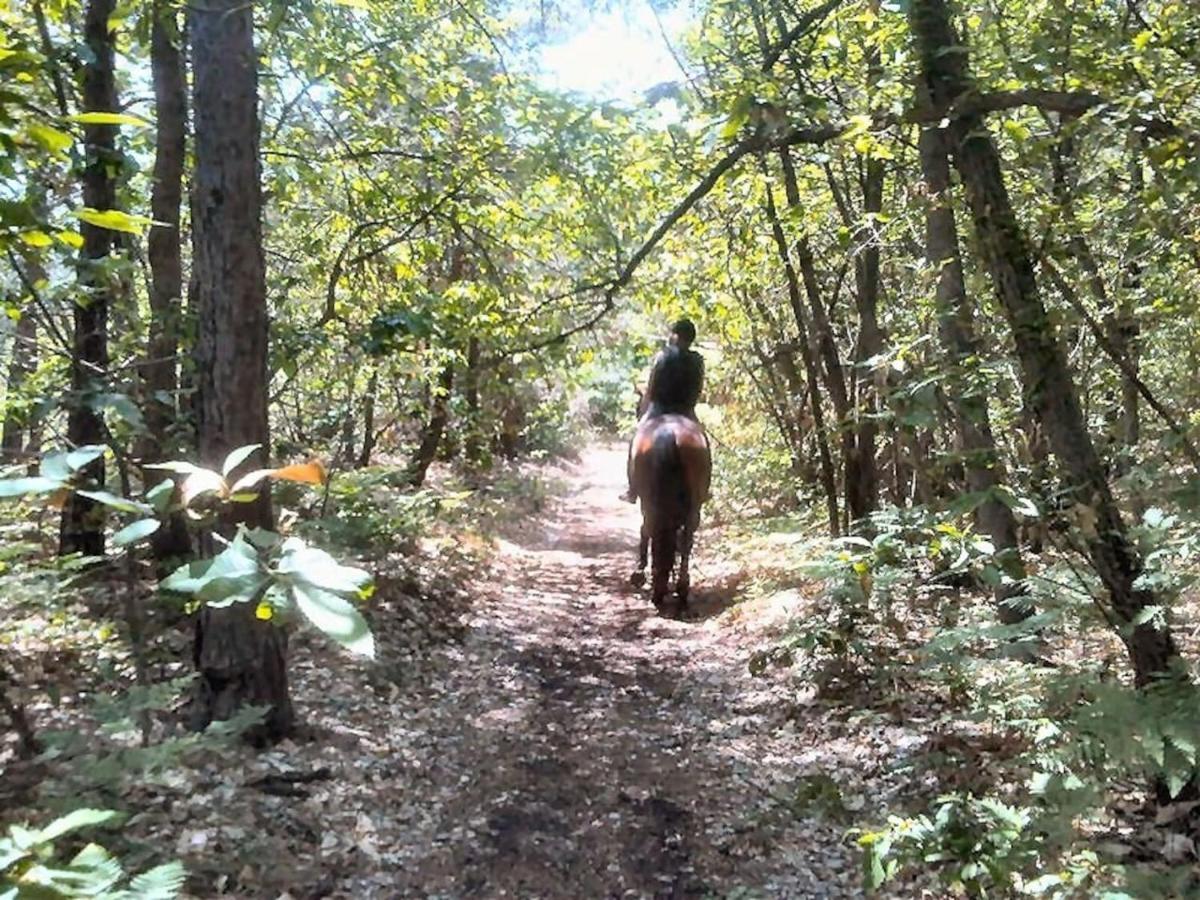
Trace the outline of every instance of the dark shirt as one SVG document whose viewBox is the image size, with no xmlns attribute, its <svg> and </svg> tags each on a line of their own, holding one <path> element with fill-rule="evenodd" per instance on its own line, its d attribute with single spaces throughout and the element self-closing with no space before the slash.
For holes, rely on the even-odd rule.
<svg viewBox="0 0 1200 900">
<path fill-rule="evenodd" d="M 650 409 L 659 414 L 676 413 L 695 418 L 695 406 L 700 397 L 704 376 L 704 362 L 700 354 L 689 349 L 685 350 L 675 346 L 668 346 L 655 359 L 647 386 L 646 401 Z"/>
</svg>

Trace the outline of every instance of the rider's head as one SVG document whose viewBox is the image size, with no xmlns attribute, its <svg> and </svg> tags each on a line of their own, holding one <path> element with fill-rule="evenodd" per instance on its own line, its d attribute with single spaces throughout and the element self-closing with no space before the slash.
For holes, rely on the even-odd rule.
<svg viewBox="0 0 1200 900">
<path fill-rule="evenodd" d="M 696 336 L 696 330 L 694 324 L 689 320 L 685 318 L 675 322 L 671 329 L 670 336 L 670 342 L 686 350 L 694 341 Z"/>
</svg>

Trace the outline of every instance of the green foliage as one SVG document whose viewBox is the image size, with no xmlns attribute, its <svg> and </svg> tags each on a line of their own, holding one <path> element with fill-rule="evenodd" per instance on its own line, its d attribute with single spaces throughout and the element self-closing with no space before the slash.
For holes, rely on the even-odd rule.
<svg viewBox="0 0 1200 900">
<path fill-rule="evenodd" d="M 276 533 L 242 528 L 216 557 L 182 566 L 160 584 L 164 591 L 186 595 L 201 603 L 216 607 L 239 603 L 255 602 L 257 616 L 262 619 L 291 618 L 296 612 L 320 631 L 353 652 L 368 657 L 374 656 L 374 642 L 367 623 L 353 602 L 370 596 L 372 579 L 370 573 L 338 563 L 329 554 L 295 537 L 284 539 Z"/>
<path fill-rule="evenodd" d="M 146 720 L 168 718 L 176 714 L 181 694 L 195 676 L 187 676 L 147 686 L 134 686 L 118 696 L 99 695 L 89 706 L 88 715 L 95 727 L 64 731 L 47 731 L 42 735 L 46 748 L 44 760 L 59 763 L 61 775 L 45 787 L 46 797 L 61 803 L 78 803 L 82 797 L 103 804 L 115 804 L 132 785 L 169 784 L 179 765 L 202 756 L 213 757 L 224 751 L 249 730 L 261 724 L 268 710 L 264 707 L 245 707 L 226 719 L 213 722 L 202 732 L 171 733 L 149 742 L 141 739 Z"/>
<path fill-rule="evenodd" d="M 865 880 L 868 889 L 875 890 L 894 877 L 902 864 L 914 862 L 929 866 L 936 870 L 944 883 L 971 896 L 981 897 L 1011 889 L 1023 873 L 1037 867 L 1043 841 L 1034 824 L 1034 816 L 1030 810 L 1009 805 L 996 798 L 953 794 L 938 798 L 931 814 L 910 818 L 890 817 L 887 830 L 864 833 L 858 841 L 864 852 Z"/>
<path fill-rule="evenodd" d="M 7 835 L 0 838 L 0 897 L 4 900 L 93 897 L 102 900 L 171 900 L 180 894 L 186 874 L 180 863 L 169 863 L 130 878 L 126 874 L 120 861 L 100 845 L 89 843 L 68 859 L 60 859 L 55 844 L 79 831 L 113 823 L 120 817 L 117 812 L 92 809 L 77 809 L 36 830 L 18 825 L 9 826 Z"/>
</svg>

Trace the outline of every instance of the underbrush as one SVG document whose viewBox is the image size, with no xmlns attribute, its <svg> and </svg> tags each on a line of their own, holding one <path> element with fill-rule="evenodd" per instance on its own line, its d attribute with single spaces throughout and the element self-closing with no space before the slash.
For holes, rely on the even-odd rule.
<svg viewBox="0 0 1200 900">
<path fill-rule="evenodd" d="M 1196 803 L 1191 788 L 1200 742 L 1196 687 L 1186 679 L 1167 679 L 1144 690 L 1134 689 L 1123 646 L 1093 597 L 1101 590 L 1082 562 L 1063 547 L 1030 558 L 1025 588 L 1037 614 L 1018 625 L 999 625 L 991 589 L 1005 580 L 993 547 L 967 524 L 966 514 L 890 509 L 873 516 L 869 537 L 808 540 L 796 521 L 776 520 L 740 537 L 744 555 L 767 555 L 772 564 L 748 594 L 779 591 L 801 578 L 810 582 L 810 599 L 781 636 L 751 656 L 752 674 L 786 673 L 823 703 L 852 715 L 882 715 L 889 721 L 918 723 L 923 739 L 916 752 L 897 754 L 890 773 L 904 788 L 886 806 L 862 809 L 850 834 L 863 852 L 865 886 L 870 889 L 936 877 L 947 891 L 974 896 L 1111 897 L 1194 896 L 1200 887 L 1193 864 Z M 1149 614 L 1194 619 L 1193 605 L 1175 600 L 1190 584 L 1195 565 L 1195 529 L 1151 509 L 1135 534 L 1149 563 L 1143 581 L 1172 604 Z"/>
<path fill-rule="evenodd" d="M 55 558 L 54 516 L 40 516 L 33 505 L 20 507 L 0 552 L 0 590 L 5 598 L 5 618 L 0 624 L 0 716 L 17 726 L 0 734 L 0 826 L 22 821 L 0 836 L 0 896 L 12 885 L 45 884 L 40 896 L 175 897 L 184 876 L 177 864 L 162 869 L 163 861 L 182 854 L 191 866 L 207 861 L 201 845 L 188 844 L 186 834 L 226 834 L 249 864 L 273 857 L 265 838 L 232 821 L 233 812 L 216 807 L 201 811 L 215 827 L 181 829 L 183 810 L 202 791 L 225 790 L 245 810 L 261 784 L 304 793 L 288 780 L 288 753 L 252 757 L 241 738 L 262 724 L 266 709 L 253 708 L 195 734 L 184 725 L 192 684 L 191 617 L 183 602 L 160 592 L 151 562 L 131 553 L 99 568 L 80 558 Z M 541 508 L 554 488 L 538 470 L 507 465 L 486 477 L 439 470 L 427 489 L 407 488 L 401 471 L 380 467 L 336 475 L 311 491 L 280 483 L 274 491 L 281 538 L 301 540 L 323 559 L 348 560 L 373 576 L 373 590 L 360 599 L 375 651 L 374 661 L 352 664 L 303 628 L 294 634 L 290 665 L 301 718 L 332 722 L 325 705 L 364 707 L 378 702 L 364 686 L 385 698 L 406 687 L 417 670 L 413 660 L 461 638 L 471 599 L 465 588 L 488 556 L 491 536 Z M 76 837 L 84 828 L 97 829 L 94 845 Z M 345 685 L 333 692 L 328 679 L 341 670 Z M 312 741 L 313 726 L 301 726 L 296 741 Z"/>
</svg>

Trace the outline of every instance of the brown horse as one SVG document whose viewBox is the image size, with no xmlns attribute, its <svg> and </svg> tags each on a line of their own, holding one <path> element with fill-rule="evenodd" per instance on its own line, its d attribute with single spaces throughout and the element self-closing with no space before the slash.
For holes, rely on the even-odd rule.
<svg viewBox="0 0 1200 900">
<path fill-rule="evenodd" d="M 711 455 L 707 437 L 699 423 L 683 415 L 667 414 L 648 418 L 640 423 L 633 442 L 632 485 L 641 501 L 642 523 L 639 546 L 638 566 L 630 580 L 637 585 L 644 584 L 648 550 L 652 550 L 652 599 L 659 612 L 682 612 L 686 606 L 690 584 L 689 565 L 694 536 L 699 523 L 701 505 L 707 499 L 711 477 Z M 665 600 L 677 553 L 679 558 L 675 610 L 665 610 Z"/>
</svg>

